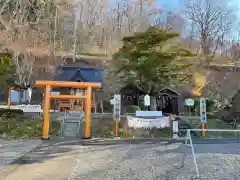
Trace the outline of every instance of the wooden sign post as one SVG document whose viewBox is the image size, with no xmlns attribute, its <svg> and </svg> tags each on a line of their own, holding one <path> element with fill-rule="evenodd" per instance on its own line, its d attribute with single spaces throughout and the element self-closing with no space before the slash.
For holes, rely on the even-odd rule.
<svg viewBox="0 0 240 180">
<path fill-rule="evenodd" d="M 202 131 L 203 129 L 202 134 L 202 136 L 205 137 L 206 135 L 205 128 L 206 128 L 205 126 L 207 122 L 207 118 L 206 105 L 206 99 L 204 98 L 200 98 L 200 114 L 202 125 Z"/>
<path fill-rule="evenodd" d="M 121 118 L 121 95 L 119 94 L 115 94 L 113 99 L 109 101 L 111 102 L 110 103 L 114 106 L 113 109 L 113 119 L 115 122 L 115 136 L 118 137 L 119 135 L 119 122 Z"/>
</svg>

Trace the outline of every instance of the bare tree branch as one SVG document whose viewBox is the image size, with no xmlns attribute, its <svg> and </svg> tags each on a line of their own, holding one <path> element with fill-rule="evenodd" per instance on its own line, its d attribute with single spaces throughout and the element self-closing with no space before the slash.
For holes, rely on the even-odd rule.
<svg viewBox="0 0 240 180">
<path fill-rule="evenodd" d="M 202 63 L 207 64 L 211 63 L 217 51 L 223 40 L 224 35 L 229 31 L 232 24 L 232 12 L 223 1 L 215 0 L 211 1 L 205 0 L 193 1 L 195 0 L 188 0 L 186 3 L 186 11 L 185 13 L 187 17 L 195 26 L 195 33 L 197 36 L 196 38 L 200 39 L 201 49 L 201 53 L 203 56 Z"/>
</svg>

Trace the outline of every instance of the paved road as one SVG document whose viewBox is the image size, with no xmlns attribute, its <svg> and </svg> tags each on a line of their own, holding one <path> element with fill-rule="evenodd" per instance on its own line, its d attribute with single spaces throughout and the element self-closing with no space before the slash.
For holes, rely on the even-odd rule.
<svg viewBox="0 0 240 180">
<path fill-rule="evenodd" d="M 170 142 L 162 140 L 132 141 L 104 141 L 83 143 L 82 141 L 69 139 L 64 142 L 56 141 L 46 143 L 10 166 L 8 173 L 2 174 L 1 180 L 43 180 L 47 179 L 56 180 L 147 180 L 172 180 L 176 179 L 183 180 L 189 180 L 195 177 L 195 171 L 191 154 L 188 148 L 182 145 L 178 142 Z M 240 178 L 240 143 L 233 143 L 231 144 L 199 144 L 195 146 L 197 159 L 202 180 L 209 180 L 213 179 L 222 180 L 230 180 Z"/>
</svg>

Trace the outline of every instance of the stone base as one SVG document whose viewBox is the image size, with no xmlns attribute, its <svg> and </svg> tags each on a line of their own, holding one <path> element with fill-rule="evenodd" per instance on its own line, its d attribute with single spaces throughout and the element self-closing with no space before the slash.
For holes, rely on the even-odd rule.
<svg viewBox="0 0 240 180">
<path fill-rule="evenodd" d="M 179 138 L 178 134 L 173 134 L 172 139 L 179 139 Z"/>
<path fill-rule="evenodd" d="M 91 135 L 90 137 L 86 137 L 84 136 L 80 139 L 87 139 L 85 140 L 92 139 Z"/>
<path fill-rule="evenodd" d="M 48 137 L 41 137 L 41 140 L 50 140 L 52 138 Z"/>
</svg>

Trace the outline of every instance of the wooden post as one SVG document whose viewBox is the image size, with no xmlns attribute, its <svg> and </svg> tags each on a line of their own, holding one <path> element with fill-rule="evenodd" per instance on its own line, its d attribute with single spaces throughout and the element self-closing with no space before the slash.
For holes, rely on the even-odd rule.
<svg viewBox="0 0 240 180">
<path fill-rule="evenodd" d="M 49 139 L 49 131 L 50 115 L 50 99 L 51 87 L 52 86 L 48 85 L 45 87 L 44 102 L 44 115 L 43 130 L 43 134 L 42 139 Z"/>
<path fill-rule="evenodd" d="M 115 122 L 115 136 L 118 137 L 119 135 L 119 121 L 117 119 Z"/>
<path fill-rule="evenodd" d="M 88 86 L 85 92 L 85 125 L 84 138 L 90 138 L 91 131 L 90 127 L 91 129 L 91 111 L 92 101 L 91 103 L 92 99 L 92 88 L 89 86 Z"/>
<path fill-rule="evenodd" d="M 9 88 L 8 93 L 8 107 L 10 110 L 11 102 L 11 88 Z"/>
<path fill-rule="evenodd" d="M 202 137 L 205 137 L 206 136 L 205 125 L 206 124 L 202 123 Z"/>
</svg>

